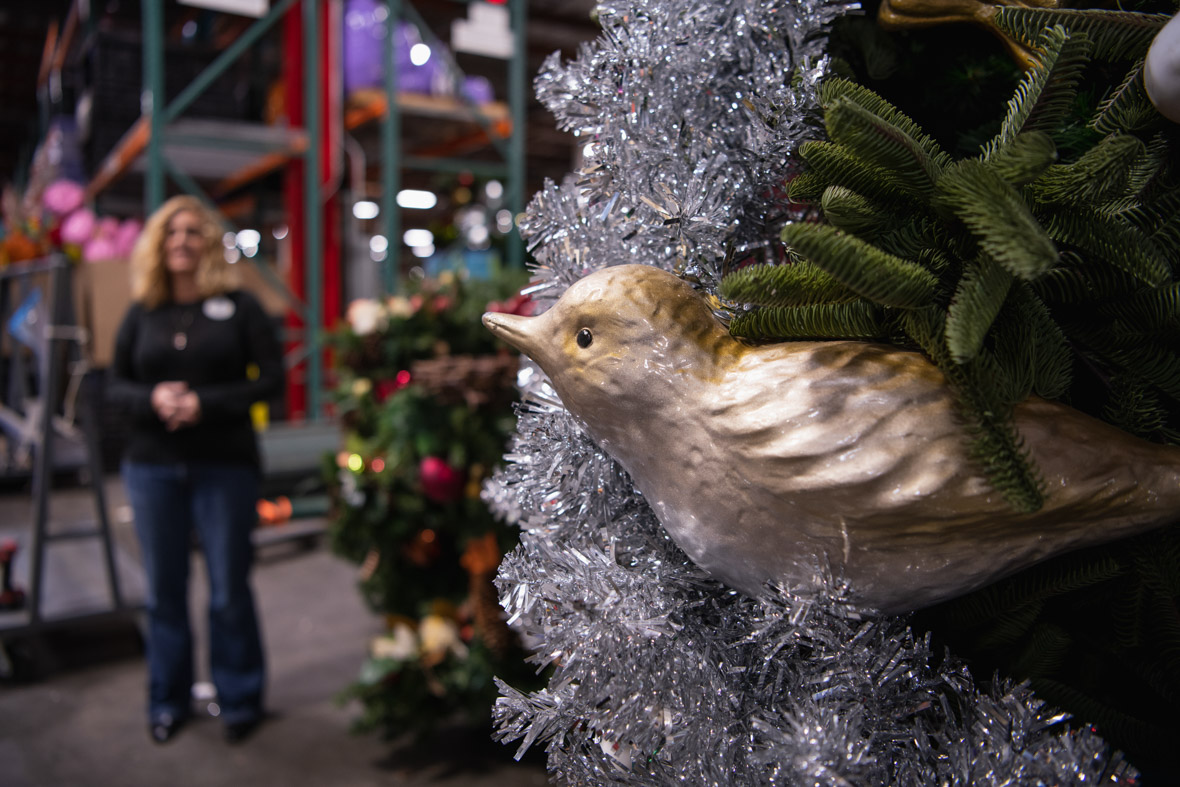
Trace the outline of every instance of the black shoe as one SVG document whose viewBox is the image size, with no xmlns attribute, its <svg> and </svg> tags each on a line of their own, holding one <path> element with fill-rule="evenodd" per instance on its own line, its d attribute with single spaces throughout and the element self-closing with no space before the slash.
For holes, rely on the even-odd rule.
<svg viewBox="0 0 1180 787">
<path fill-rule="evenodd" d="M 249 738 L 257 729 L 262 724 L 262 716 L 248 720 L 230 723 L 226 723 L 224 727 L 224 738 L 227 743 L 232 744 L 237 744 L 242 742 Z"/>
<path fill-rule="evenodd" d="M 168 714 L 164 714 L 151 721 L 149 725 L 149 734 L 151 738 L 155 743 L 160 744 L 166 743 L 176 734 L 183 725 L 183 720 L 172 716 Z"/>
</svg>

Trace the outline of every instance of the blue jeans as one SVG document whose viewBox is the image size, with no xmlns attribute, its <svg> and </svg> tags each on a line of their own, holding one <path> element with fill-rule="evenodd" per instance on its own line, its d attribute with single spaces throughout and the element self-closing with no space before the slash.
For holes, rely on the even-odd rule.
<svg viewBox="0 0 1180 787">
<path fill-rule="evenodd" d="M 152 464 L 124 461 L 122 471 L 135 522 L 148 581 L 148 619 L 149 721 L 167 714 L 180 720 L 189 714 L 193 669 L 193 642 L 189 619 L 188 592 L 191 540 L 194 529 L 200 541 L 208 569 L 209 595 L 210 670 L 225 723 L 254 721 L 261 715 L 265 675 L 264 657 L 249 574 L 253 559 L 252 528 L 257 524 L 258 470 L 246 465 L 201 464 Z"/>
</svg>

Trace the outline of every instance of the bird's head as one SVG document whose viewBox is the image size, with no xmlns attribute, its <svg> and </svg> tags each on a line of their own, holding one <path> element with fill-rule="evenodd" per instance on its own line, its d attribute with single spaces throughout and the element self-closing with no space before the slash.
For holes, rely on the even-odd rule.
<svg viewBox="0 0 1180 787">
<path fill-rule="evenodd" d="M 493 333 L 533 359 L 544 370 L 571 411 L 593 424 L 596 411 L 615 416 L 631 411 L 644 412 L 663 403 L 669 392 L 687 379 L 709 378 L 725 355 L 734 351 L 736 344 L 713 316 L 707 304 L 687 283 L 667 271 L 645 265 L 626 265 L 604 268 L 574 283 L 549 310 L 534 318 L 494 313 L 485 314 L 482 321 Z"/>
</svg>

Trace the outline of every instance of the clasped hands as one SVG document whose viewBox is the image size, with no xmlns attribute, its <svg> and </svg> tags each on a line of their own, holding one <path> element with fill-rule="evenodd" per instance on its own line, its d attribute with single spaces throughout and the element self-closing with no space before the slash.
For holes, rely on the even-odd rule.
<svg viewBox="0 0 1180 787">
<path fill-rule="evenodd" d="M 151 394 L 151 406 L 170 432 L 181 428 L 195 425 L 200 420 L 201 412 L 200 400 L 195 391 L 191 390 L 184 381 L 165 381 L 155 385 Z"/>
</svg>

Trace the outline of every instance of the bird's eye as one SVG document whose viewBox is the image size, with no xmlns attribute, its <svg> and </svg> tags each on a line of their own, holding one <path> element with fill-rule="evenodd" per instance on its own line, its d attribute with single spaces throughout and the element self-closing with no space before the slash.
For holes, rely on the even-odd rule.
<svg viewBox="0 0 1180 787">
<path fill-rule="evenodd" d="M 586 348 L 590 346 L 593 341 L 593 337 L 591 332 L 589 329 L 583 328 L 577 334 L 576 339 L 578 346 L 582 348 Z"/>
</svg>

